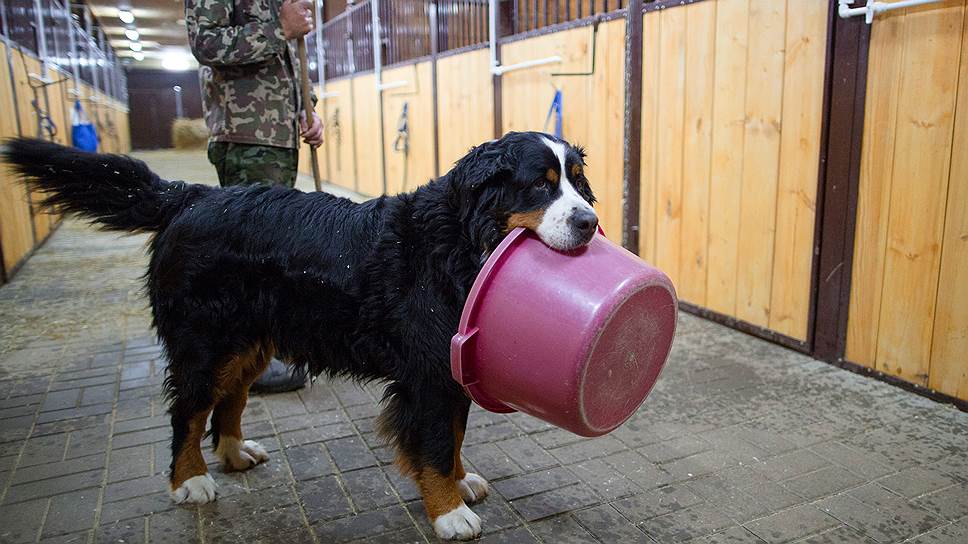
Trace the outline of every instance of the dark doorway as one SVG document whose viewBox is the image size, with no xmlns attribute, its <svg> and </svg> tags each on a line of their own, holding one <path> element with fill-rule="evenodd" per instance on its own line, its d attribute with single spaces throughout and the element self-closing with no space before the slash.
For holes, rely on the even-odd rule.
<svg viewBox="0 0 968 544">
<path fill-rule="evenodd" d="M 200 87 L 197 71 L 175 72 L 160 70 L 133 70 L 128 72 L 128 84 L 132 149 L 149 149 L 168 148 L 172 146 L 171 127 L 177 115 L 177 98 L 173 87 L 180 87 L 184 118 L 200 118 L 202 114 Z"/>
</svg>

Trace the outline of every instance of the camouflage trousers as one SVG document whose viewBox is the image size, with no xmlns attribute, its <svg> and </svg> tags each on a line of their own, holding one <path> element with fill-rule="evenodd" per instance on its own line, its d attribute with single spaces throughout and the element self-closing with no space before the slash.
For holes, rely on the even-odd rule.
<svg viewBox="0 0 968 544">
<path fill-rule="evenodd" d="M 220 185 L 224 187 L 235 185 L 268 184 L 276 184 L 293 187 L 297 178 L 298 164 L 298 150 L 280 147 L 244 144 L 229 142 L 210 142 L 208 148 L 208 159 L 216 168 Z"/>
</svg>

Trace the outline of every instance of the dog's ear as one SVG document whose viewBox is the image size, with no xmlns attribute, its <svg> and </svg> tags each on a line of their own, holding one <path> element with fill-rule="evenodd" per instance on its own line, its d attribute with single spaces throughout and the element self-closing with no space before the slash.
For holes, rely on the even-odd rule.
<svg viewBox="0 0 968 544">
<path fill-rule="evenodd" d="M 502 140 L 496 140 L 476 146 L 458 162 L 454 169 L 456 180 L 463 190 L 476 190 L 487 183 L 513 171 L 514 160 L 511 147 Z"/>
</svg>

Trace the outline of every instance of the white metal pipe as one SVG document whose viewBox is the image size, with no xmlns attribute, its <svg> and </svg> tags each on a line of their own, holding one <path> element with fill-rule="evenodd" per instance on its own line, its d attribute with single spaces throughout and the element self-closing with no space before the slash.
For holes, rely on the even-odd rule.
<svg viewBox="0 0 968 544">
<path fill-rule="evenodd" d="M 406 80 L 401 80 L 387 83 L 383 83 L 378 86 L 378 90 L 386 90 L 399 88 L 404 87 L 410 83 Z"/>
<path fill-rule="evenodd" d="M 490 69 L 492 75 L 499 76 L 512 71 L 550 64 L 559 63 L 562 61 L 561 56 L 554 56 L 517 63 L 512 65 L 502 66 L 497 58 L 497 43 L 498 39 L 497 32 L 498 7 L 497 0 L 489 0 L 489 35 Z"/>
<path fill-rule="evenodd" d="M 851 0 L 839 0 L 838 11 L 839 18 L 848 18 L 861 15 L 864 15 L 867 23 L 871 24 L 875 15 L 881 13 L 897 9 L 937 3 L 944 0 L 901 0 L 894 2 L 884 2 L 873 0 L 868 0 L 864 7 L 854 8 L 849 7 Z"/>
<path fill-rule="evenodd" d="M 500 65 L 492 67 L 492 73 L 495 75 L 502 75 L 508 72 L 539 66 L 558 63 L 562 62 L 562 58 L 558 55 L 549 57 L 522 62 L 510 65 L 502 66 Z"/>
<path fill-rule="evenodd" d="M 36 81 L 42 84 L 47 85 L 53 83 L 53 80 L 48 77 L 37 74 L 32 72 L 28 74 L 28 78 Z"/>
</svg>

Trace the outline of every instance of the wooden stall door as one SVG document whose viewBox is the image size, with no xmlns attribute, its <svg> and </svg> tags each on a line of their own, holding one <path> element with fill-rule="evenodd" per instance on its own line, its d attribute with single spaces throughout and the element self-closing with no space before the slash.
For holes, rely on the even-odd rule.
<svg viewBox="0 0 968 544">
<path fill-rule="evenodd" d="M 805 347 L 808 337 L 821 130 L 828 2 L 737 0 L 712 0 L 646 13 L 643 23 L 642 169 L 640 199 L 640 254 L 670 275 L 683 301 L 782 335 Z"/>
<path fill-rule="evenodd" d="M 2 245 L 2 268 L 9 274 L 29 254 L 34 244 L 34 238 L 29 198 L 26 190 L 15 180 L 13 175 L 4 165 L 0 164 L 0 245 Z M 18 106 L 14 103 L 13 86 L 9 71 L 4 68 L 0 72 L 0 112 L 7 112 L 0 116 L 0 138 L 18 137 L 17 121 L 14 116 Z M 6 56 L 5 44 L 0 43 L 0 58 L 5 64 Z"/>
<path fill-rule="evenodd" d="M 353 92 L 354 82 L 350 77 L 332 82 L 327 82 L 323 102 L 325 133 L 324 149 L 319 152 L 326 155 L 326 168 L 324 177 L 328 182 L 353 191 L 357 189 L 356 172 L 356 155 L 354 145 L 354 131 L 355 123 L 353 103 Z"/>
<path fill-rule="evenodd" d="M 466 154 L 471 147 L 492 139 L 494 134 L 493 113 L 493 89 L 489 66 L 488 49 L 482 49 L 444 57 L 438 60 L 438 66 L 439 170 L 442 175 L 450 171 L 454 163 Z"/>
<path fill-rule="evenodd" d="M 38 129 L 38 116 L 32 102 L 36 99 L 41 108 L 46 108 L 43 89 L 32 89 L 28 74 L 41 74 L 41 65 L 40 61 L 19 51 L 13 51 L 12 58 L 14 76 L 13 81 L 16 87 L 16 94 L 21 125 L 21 134 L 26 137 L 47 137 Z M 39 203 L 43 196 L 35 192 L 30 195 L 32 206 L 36 213 L 33 215 L 34 229 L 34 234 L 38 243 L 46 239 L 51 229 L 51 219 L 45 212 L 39 212 Z"/>
<path fill-rule="evenodd" d="M 384 194 L 382 158 L 380 152 L 380 97 L 375 84 L 375 76 L 372 73 L 355 77 L 353 81 L 354 141 L 355 142 L 357 191 L 369 198 Z"/>
<path fill-rule="evenodd" d="M 563 101 L 563 137 L 571 143 L 583 145 L 588 153 L 586 173 L 598 200 L 596 207 L 603 229 L 612 239 L 620 240 L 622 224 L 624 98 L 624 20 L 616 20 L 598 25 L 598 29 L 588 26 L 513 42 L 502 46 L 502 63 L 511 64 L 554 55 L 562 57 L 562 63 L 506 73 L 502 80 L 503 127 L 505 131 L 524 130 L 554 132 L 554 118 L 546 124 L 547 113 L 556 91 L 561 90 Z M 593 42 L 595 46 L 595 66 L 592 72 Z"/>
<path fill-rule="evenodd" d="M 950 1 L 879 14 L 873 23 L 870 45 L 862 154 L 847 336 L 846 359 L 962 399 L 968 399 L 968 239 L 968 31 L 965 0 Z"/>
<path fill-rule="evenodd" d="M 383 94 L 384 116 L 384 153 L 386 158 L 388 194 L 410 191 L 432 179 L 434 175 L 433 105 L 431 67 L 429 61 L 383 71 L 384 84 L 405 83 L 403 87 L 384 90 Z M 404 105 L 407 111 L 406 124 L 406 133 L 399 132 Z"/>
</svg>

